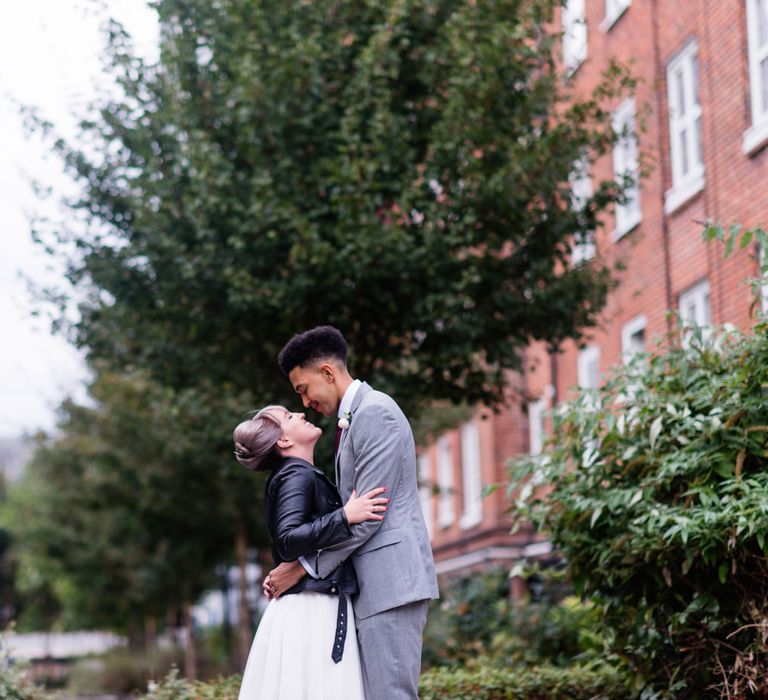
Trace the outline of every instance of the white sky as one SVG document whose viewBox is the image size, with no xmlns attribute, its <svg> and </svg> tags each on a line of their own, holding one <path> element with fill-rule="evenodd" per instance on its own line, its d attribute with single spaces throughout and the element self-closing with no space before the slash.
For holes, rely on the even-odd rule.
<svg viewBox="0 0 768 700">
<path fill-rule="evenodd" d="M 120 20 L 133 37 L 138 53 L 151 58 L 156 56 L 157 30 L 155 13 L 141 0 L 0 0 L 0 438 L 54 427 L 55 409 L 67 395 L 82 398 L 85 369 L 80 355 L 60 337 L 51 337 L 48 321 L 31 317 L 33 303 L 24 276 L 39 284 L 59 281 L 60 275 L 49 258 L 37 250 L 30 237 L 30 214 L 44 211 L 31 189 L 30 178 L 38 179 L 60 193 L 72 189 L 56 158 L 48 155 L 46 147 L 37 140 L 26 139 L 14 100 L 38 108 L 44 117 L 55 124 L 64 134 L 72 134 L 77 115 L 83 117 L 99 86 L 106 88 L 109 80 L 101 73 L 100 55 L 105 42 L 99 26 L 106 15 Z"/>
</svg>

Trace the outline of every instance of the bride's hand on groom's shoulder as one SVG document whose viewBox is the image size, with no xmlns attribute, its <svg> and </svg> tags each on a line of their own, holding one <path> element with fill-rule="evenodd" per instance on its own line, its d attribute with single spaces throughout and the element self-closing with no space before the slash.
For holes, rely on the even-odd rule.
<svg viewBox="0 0 768 700">
<path fill-rule="evenodd" d="M 387 491 L 386 487 L 377 487 L 358 497 L 354 489 L 344 508 L 345 515 L 349 524 L 355 524 L 363 522 L 367 520 L 383 520 L 389 503 L 389 499 L 379 495 Z"/>
</svg>

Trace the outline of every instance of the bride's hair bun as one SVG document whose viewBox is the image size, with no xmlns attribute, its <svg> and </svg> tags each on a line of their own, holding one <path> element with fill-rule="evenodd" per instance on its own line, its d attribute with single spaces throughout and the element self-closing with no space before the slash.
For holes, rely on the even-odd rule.
<svg viewBox="0 0 768 700">
<path fill-rule="evenodd" d="M 259 411 L 251 418 L 239 424 L 233 432 L 233 439 L 235 447 L 234 453 L 238 462 L 248 470 L 270 469 L 277 454 L 275 448 L 277 441 L 282 434 L 280 422 L 274 410 L 286 410 L 278 406 L 268 406 Z"/>
</svg>

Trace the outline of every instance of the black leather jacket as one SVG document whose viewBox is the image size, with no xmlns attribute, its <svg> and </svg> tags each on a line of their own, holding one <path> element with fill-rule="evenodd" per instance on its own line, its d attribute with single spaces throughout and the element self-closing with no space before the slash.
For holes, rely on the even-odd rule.
<svg viewBox="0 0 768 700">
<path fill-rule="evenodd" d="M 265 487 L 265 497 L 267 524 L 272 547 L 272 554 L 275 565 L 287 561 L 293 561 L 305 555 L 310 564 L 316 551 L 344 542 L 352 537 L 352 532 L 343 509 L 341 499 L 335 486 L 321 471 L 308 462 L 293 456 L 282 460 L 268 478 Z M 357 581 L 350 562 L 346 562 L 327 579 L 314 579 L 308 575 L 284 594 L 292 594 L 306 590 L 331 594 L 357 594 Z"/>
</svg>

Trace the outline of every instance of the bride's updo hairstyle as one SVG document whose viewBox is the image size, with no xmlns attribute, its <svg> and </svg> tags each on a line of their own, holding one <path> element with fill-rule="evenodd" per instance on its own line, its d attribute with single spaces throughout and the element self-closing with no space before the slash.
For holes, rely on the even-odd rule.
<svg viewBox="0 0 768 700">
<path fill-rule="evenodd" d="M 259 411 L 251 418 L 240 423 L 233 432 L 233 438 L 235 445 L 235 455 L 238 462 L 248 470 L 269 470 L 275 467 L 279 456 L 276 449 L 276 444 L 282 433 L 281 425 L 273 410 L 285 410 L 279 406 L 267 406 Z"/>
</svg>

